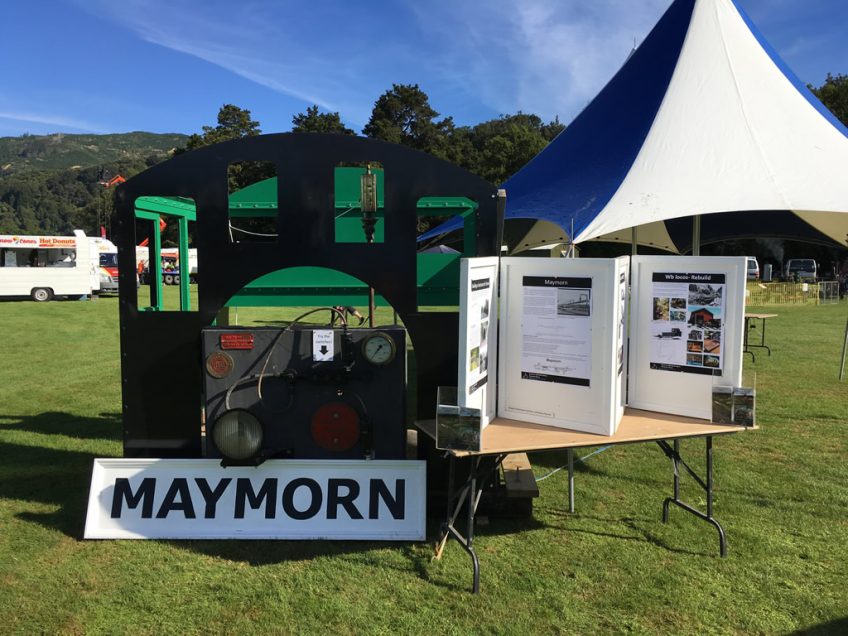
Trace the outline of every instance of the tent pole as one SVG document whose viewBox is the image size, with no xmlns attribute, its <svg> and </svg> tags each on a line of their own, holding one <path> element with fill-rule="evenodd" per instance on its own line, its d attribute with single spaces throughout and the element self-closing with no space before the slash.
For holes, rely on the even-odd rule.
<svg viewBox="0 0 848 636">
<path fill-rule="evenodd" d="M 631 229 L 632 238 L 631 241 L 631 255 L 637 255 L 637 226 L 633 226 Z"/>
<path fill-rule="evenodd" d="M 693 256 L 700 256 L 701 236 L 701 215 L 694 215 L 692 218 L 692 246 L 691 248 Z"/>
<path fill-rule="evenodd" d="M 845 373 L 846 355 L 848 351 L 848 322 L 846 322 L 846 327 L 845 334 L 842 351 L 841 365 L 840 370 L 839 380 L 842 381 Z"/>
</svg>

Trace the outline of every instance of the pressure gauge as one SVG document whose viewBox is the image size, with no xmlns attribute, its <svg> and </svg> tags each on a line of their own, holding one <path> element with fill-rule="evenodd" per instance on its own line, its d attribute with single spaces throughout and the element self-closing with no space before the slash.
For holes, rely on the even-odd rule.
<svg viewBox="0 0 848 636">
<path fill-rule="evenodd" d="M 363 355 L 368 362 L 375 365 L 382 366 L 391 363 L 396 354 L 396 347 L 393 339 L 388 335 L 382 332 L 374 332 L 366 337 L 362 343 L 362 351 Z"/>
</svg>

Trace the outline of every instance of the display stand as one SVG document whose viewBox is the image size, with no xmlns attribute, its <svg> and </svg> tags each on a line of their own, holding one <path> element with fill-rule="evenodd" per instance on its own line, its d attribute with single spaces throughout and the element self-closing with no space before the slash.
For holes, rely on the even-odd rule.
<svg viewBox="0 0 848 636">
<path fill-rule="evenodd" d="M 473 572 L 472 591 L 477 594 L 480 589 L 480 564 L 474 546 L 474 521 L 481 494 L 481 488 L 510 453 L 560 449 L 568 452 L 569 511 L 574 512 L 574 488 L 573 449 L 598 445 L 600 438 L 590 433 L 550 427 L 529 422 L 495 418 L 484 431 L 481 452 L 449 451 L 447 511 L 436 550 L 438 557 L 451 538 L 457 541 L 471 559 Z M 719 534 L 719 550 L 722 557 L 727 556 L 727 544 L 724 529 L 713 515 L 713 483 L 712 438 L 716 436 L 737 433 L 748 429 L 740 426 L 718 425 L 692 418 L 627 409 L 616 434 L 603 440 L 604 445 L 655 442 L 671 460 L 674 472 L 672 496 L 663 501 L 663 521 L 667 523 L 669 506 L 673 504 L 714 526 Z M 706 451 L 706 475 L 702 478 L 681 458 L 679 439 L 705 437 Z M 680 471 L 681 467 L 706 491 L 706 513 L 680 499 Z M 468 464 L 468 477 L 460 484 L 456 484 L 457 465 L 460 461 Z M 422 431 L 431 436 L 435 436 L 434 421 L 417 422 Z M 457 526 L 464 509 L 465 528 L 461 531 Z"/>
<path fill-rule="evenodd" d="M 498 416 L 602 435 L 613 435 L 624 411 L 626 298 L 629 257 L 613 259 L 539 259 L 514 257 L 501 259 L 498 389 Z"/>
<path fill-rule="evenodd" d="M 479 409 L 481 420 L 480 424 L 483 429 L 495 415 L 496 405 L 497 340 L 498 320 L 498 257 L 463 259 L 460 264 L 460 289 L 458 379 L 458 403 L 459 407 Z"/>
<path fill-rule="evenodd" d="M 745 321 L 744 312 L 746 257 L 637 256 L 632 258 L 631 316 L 628 405 L 635 408 L 706 419 L 712 416 L 711 394 L 714 386 L 741 386 Z"/>
</svg>

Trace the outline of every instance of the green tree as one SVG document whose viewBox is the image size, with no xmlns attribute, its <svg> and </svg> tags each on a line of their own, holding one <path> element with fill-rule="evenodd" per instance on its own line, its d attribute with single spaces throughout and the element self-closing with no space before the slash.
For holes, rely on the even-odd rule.
<svg viewBox="0 0 848 636">
<path fill-rule="evenodd" d="M 514 174 L 541 151 L 551 140 L 565 128 L 558 120 L 545 124 L 538 116 L 519 112 L 513 115 L 505 115 L 495 119 L 480 123 L 470 128 L 457 128 L 451 136 L 452 160 L 462 166 L 494 184 L 501 184 Z"/>
<path fill-rule="evenodd" d="M 819 88 L 808 85 L 808 87 L 819 99 L 844 125 L 848 126 L 848 75 L 840 74 L 834 77 L 829 72 L 825 81 Z"/>
<path fill-rule="evenodd" d="M 366 136 L 408 146 L 444 158 L 449 156 L 449 136 L 455 128 L 451 117 L 437 120 L 439 113 L 430 106 L 428 95 L 416 85 L 393 84 L 392 89 L 381 95 L 375 103 L 371 116 L 363 131 Z"/>
<path fill-rule="evenodd" d="M 226 141 L 255 136 L 261 134 L 260 123 L 252 119 L 250 111 L 231 104 L 225 104 L 220 108 L 217 118 L 217 126 L 203 126 L 201 134 L 192 134 L 186 143 L 186 147 L 177 152 L 183 152 Z M 229 191 L 233 192 L 249 185 L 276 175 L 273 164 L 261 162 L 252 162 L 247 161 L 231 164 L 228 168 L 228 181 Z"/>
<path fill-rule="evenodd" d="M 202 134 L 193 134 L 189 137 L 184 150 L 191 150 L 216 143 L 249 136 L 255 136 L 261 134 L 259 121 L 252 120 L 250 111 L 231 104 L 225 104 L 220 108 L 217 118 L 217 126 L 202 126 Z"/>
<path fill-rule="evenodd" d="M 355 132 L 343 125 L 338 112 L 328 113 L 320 113 L 317 104 L 307 108 L 306 113 L 300 113 L 294 116 L 292 120 L 292 132 L 337 133 L 335 134 L 355 135 Z"/>
</svg>

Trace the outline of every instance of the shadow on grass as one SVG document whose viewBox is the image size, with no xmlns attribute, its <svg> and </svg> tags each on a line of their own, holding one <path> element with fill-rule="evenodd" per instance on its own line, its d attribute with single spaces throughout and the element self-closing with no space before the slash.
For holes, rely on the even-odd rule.
<svg viewBox="0 0 848 636">
<path fill-rule="evenodd" d="M 19 518 L 51 528 L 77 539 L 81 538 L 83 532 L 92 465 L 95 454 L 86 452 L 54 449 L 5 443 L 0 443 L 0 499 L 30 501 L 58 507 L 55 511 L 47 513 L 24 512 L 19 514 Z"/>
<path fill-rule="evenodd" d="M 35 503 L 56 508 L 48 512 L 19 512 L 16 518 L 60 532 L 73 539 L 81 540 L 84 530 L 93 461 L 98 454 L 84 450 L 86 440 L 118 440 L 121 434 L 120 417 L 116 414 L 103 414 L 96 418 L 84 418 L 57 412 L 24 417 L 6 416 L 0 419 L 0 430 L 13 430 L 72 438 L 80 441 L 71 443 L 82 448 L 52 448 L 41 446 L 0 442 L 0 499 Z M 258 567 L 284 561 L 305 561 L 318 558 L 346 556 L 357 562 L 372 560 L 382 567 L 388 567 L 449 589 L 464 589 L 463 585 L 455 585 L 433 577 L 432 565 L 433 545 L 439 534 L 443 516 L 431 511 L 427 523 L 427 538 L 426 542 L 330 541 L 230 541 L 211 540 L 164 541 L 178 548 L 229 561 L 236 561 Z M 475 535 L 479 538 L 515 533 L 544 526 L 533 519 L 491 518 L 486 525 L 477 524 Z M 388 550 L 398 550 L 407 564 L 392 565 L 391 559 L 367 553 Z M 458 527 L 464 530 L 465 512 L 459 515 Z M 452 541 L 449 549 L 461 551 L 460 547 Z"/>
<path fill-rule="evenodd" d="M 89 439 L 120 440 L 122 435 L 122 421 L 119 413 L 102 413 L 96 418 L 85 418 L 61 412 L 47 412 L 32 416 L 8 415 L 0 415 L 0 430 L 14 430 L 49 435 L 62 435 L 77 439 Z"/>
<path fill-rule="evenodd" d="M 848 634 L 848 616 L 831 621 L 793 632 L 791 636 L 829 636 L 835 634 Z"/>
<path fill-rule="evenodd" d="M 566 533 L 575 533 L 651 544 L 670 552 L 695 556 L 702 556 L 706 557 L 719 556 L 718 551 L 700 551 L 684 549 L 675 547 L 651 531 L 648 527 L 660 523 L 659 514 L 657 519 L 651 519 L 627 517 L 617 518 L 606 518 L 576 513 L 572 513 L 554 511 L 548 513 L 577 521 L 586 520 L 594 522 L 599 522 L 606 526 L 621 524 L 641 536 L 614 533 L 575 527 L 571 524 L 545 524 L 551 528 L 555 528 Z M 687 537 L 681 536 L 681 542 L 685 541 Z"/>
</svg>

